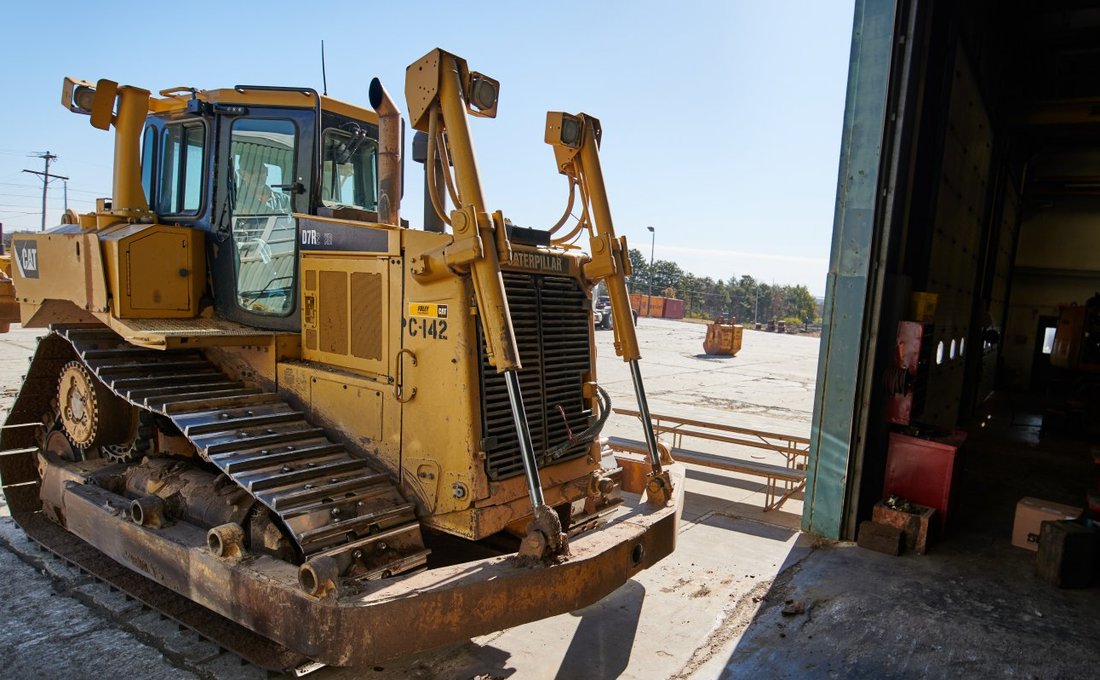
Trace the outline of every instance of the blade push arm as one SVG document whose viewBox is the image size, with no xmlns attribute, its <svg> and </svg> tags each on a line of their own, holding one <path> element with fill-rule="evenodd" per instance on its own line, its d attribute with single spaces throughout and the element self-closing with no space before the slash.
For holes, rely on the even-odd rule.
<svg viewBox="0 0 1100 680">
<path fill-rule="evenodd" d="M 446 220 L 452 227 L 454 240 L 439 252 L 414 265 L 414 275 L 432 276 L 443 270 L 469 275 L 473 285 L 489 361 L 505 378 L 534 516 L 519 554 L 542 559 L 565 550 L 565 539 L 557 513 L 545 504 L 517 372 L 521 365 L 500 267 L 502 261 L 511 261 L 511 251 L 502 214 L 498 211 L 489 216 L 481 185 L 466 114 L 494 118 L 499 87 L 495 80 L 468 70 L 465 60 L 437 48 L 407 68 L 406 95 L 413 127 L 429 134 L 429 162 L 435 167 L 434 153 L 449 153 L 455 176 L 445 175 L 457 209 Z M 446 174 L 449 163 L 441 162 Z"/>
<path fill-rule="evenodd" d="M 585 266 L 585 275 L 592 282 L 603 281 L 607 287 L 613 315 L 616 353 L 629 363 L 652 469 L 647 487 L 648 499 L 663 504 L 672 498 L 671 480 L 663 468 L 652 424 L 639 365 L 640 352 L 624 277 L 632 274 L 625 237 L 616 238 L 598 151 L 602 131 L 598 119 L 582 113 L 574 115 L 560 112 L 548 112 L 545 141 L 554 148 L 558 170 L 581 190 L 583 217 L 590 234 L 591 261 Z"/>
<path fill-rule="evenodd" d="M 511 258 L 502 213 L 488 214 L 481 184 L 466 113 L 486 117 L 494 117 L 498 84 L 486 76 L 469 72 L 464 60 L 437 48 L 409 67 L 406 80 L 406 96 L 413 128 L 425 132 L 436 140 L 435 148 L 448 149 L 454 169 L 453 185 L 448 176 L 448 185 L 454 186 L 456 209 L 443 219 L 452 226 L 454 241 L 439 254 L 439 264 L 425 263 L 423 270 L 444 269 L 468 274 L 472 280 L 490 363 L 500 372 L 518 370 L 521 366 L 500 271 L 501 260 L 508 262 Z"/>
</svg>

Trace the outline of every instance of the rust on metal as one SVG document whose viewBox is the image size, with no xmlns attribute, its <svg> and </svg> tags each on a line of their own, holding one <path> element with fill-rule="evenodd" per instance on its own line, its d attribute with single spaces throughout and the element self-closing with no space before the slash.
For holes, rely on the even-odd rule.
<svg viewBox="0 0 1100 680">
<path fill-rule="evenodd" d="M 743 331 L 743 326 L 736 323 L 736 318 L 727 322 L 724 318 L 719 318 L 712 323 L 708 325 L 704 342 L 704 351 L 709 355 L 736 355 L 742 347 Z"/>
<path fill-rule="evenodd" d="M 324 664 L 341 666 L 374 663 L 588 606 L 604 597 L 628 579 L 673 552 L 682 497 L 682 467 L 670 466 L 680 498 L 671 505 L 658 507 L 645 502 L 600 530 L 570 540 L 570 555 L 563 563 L 531 567 L 508 555 L 422 571 L 412 575 L 363 583 L 361 591 L 335 599 L 318 599 L 301 590 L 298 569 L 288 562 L 261 555 L 240 561 L 221 559 L 210 553 L 205 532 L 183 522 L 153 532 L 135 524 L 123 512 L 127 500 L 98 487 L 68 482 L 62 496 L 68 529 L 93 544 L 101 545 L 110 558 L 177 591 L 187 592 L 196 602 L 230 619 L 248 623 L 256 632 Z"/>
</svg>

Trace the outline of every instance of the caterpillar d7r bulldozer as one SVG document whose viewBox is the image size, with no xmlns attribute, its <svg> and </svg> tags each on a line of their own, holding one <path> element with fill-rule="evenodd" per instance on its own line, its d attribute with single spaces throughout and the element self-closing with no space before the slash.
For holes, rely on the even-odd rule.
<svg viewBox="0 0 1100 680">
<path fill-rule="evenodd" d="M 616 319 L 628 319 L 626 242 L 614 233 L 598 157 L 600 123 L 591 116 L 549 113 L 544 136 L 571 191 L 563 220 L 547 231 L 517 228 L 486 206 L 469 131 L 468 116 L 495 116 L 499 84 L 449 53 L 436 49 L 407 68 L 406 96 L 412 127 L 421 133 L 429 227 L 411 230 L 399 216 L 404 122 L 379 81 L 370 83 L 371 112 L 304 89 L 246 86 L 206 91 L 184 88 L 151 92 L 109 81 L 64 81 L 63 105 L 116 135 L 113 193 L 90 214 L 70 214 L 60 227 L 14 239 L 12 276 L 24 326 L 47 327 L 2 433 L 0 473 L 11 512 L 32 537 L 70 559 L 104 555 L 142 577 L 137 595 L 189 625 L 212 610 L 218 642 L 267 667 L 288 668 L 298 663 L 349 665 L 379 661 L 592 604 L 673 550 L 682 494 L 681 471 L 658 446 L 646 416 L 647 476 L 639 503 L 626 509 L 601 430 L 611 404 L 596 380 L 590 291 L 604 280 Z M 615 323 L 615 349 L 630 365 L 640 409 L 647 414 L 633 323 Z M 170 606 L 148 593 L 148 579 L 192 601 Z M 81 565 L 114 578 L 122 570 Z M 567 228 L 578 194 L 580 219 Z M 572 244 L 587 235 L 589 255 Z"/>
</svg>

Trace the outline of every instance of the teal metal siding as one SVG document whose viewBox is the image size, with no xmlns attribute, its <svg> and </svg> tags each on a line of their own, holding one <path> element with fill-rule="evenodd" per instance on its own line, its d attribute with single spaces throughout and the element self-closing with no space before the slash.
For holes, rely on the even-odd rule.
<svg viewBox="0 0 1100 680">
<path fill-rule="evenodd" d="M 839 538 L 843 529 L 852 467 L 852 449 L 862 435 L 858 413 L 862 407 L 859 387 L 865 371 L 865 332 L 871 289 L 871 264 L 875 255 L 876 206 L 879 195 L 882 149 L 886 126 L 886 104 L 889 90 L 897 9 L 894 0 L 857 0 L 856 4 L 834 223 L 834 230 L 826 292 L 802 529 L 829 538 Z"/>
</svg>

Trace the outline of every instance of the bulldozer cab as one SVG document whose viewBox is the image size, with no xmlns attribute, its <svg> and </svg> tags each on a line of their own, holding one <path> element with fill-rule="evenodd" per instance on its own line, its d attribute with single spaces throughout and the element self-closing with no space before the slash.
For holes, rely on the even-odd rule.
<svg viewBox="0 0 1100 680">
<path fill-rule="evenodd" d="M 276 93 L 260 91 L 252 102 L 230 104 L 210 101 L 188 106 L 187 110 L 150 114 L 142 138 L 142 185 L 150 205 L 162 221 L 206 230 L 215 309 L 219 317 L 260 328 L 296 332 L 300 329 L 297 281 L 298 235 L 296 214 L 344 215 L 371 221 L 377 220 L 377 128 L 369 112 L 327 111 L 324 104 L 332 102 L 313 93 L 300 108 L 272 105 L 263 100 L 277 98 Z M 250 89 L 238 87 L 233 91 L 238 98 Z M 208 99 L 218 99 L 216 91 Z"/>
</svg>

